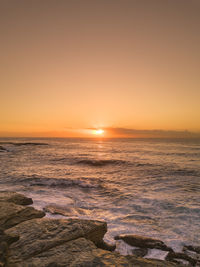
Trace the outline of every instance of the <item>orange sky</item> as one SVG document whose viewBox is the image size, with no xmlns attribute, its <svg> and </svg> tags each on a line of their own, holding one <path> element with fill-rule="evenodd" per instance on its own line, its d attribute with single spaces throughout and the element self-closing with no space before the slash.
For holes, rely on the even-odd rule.
<svg viewBox="0 0 200 267">
<path fill-rule="evenodd" d="M 94 128 L 109 128 L 114 136 L 118 129 L 151 130 L 155 129 L 179 131 L 187 130 L 196 132 L 200 132 L 200 10 L 200 0 L 194 0 L 91 0 L 71 0 L 67 1 L 61 0 L 22 0 L 2 0 L 0 6 L 0 136 L 40 136 L 89 136 L 87 129 Z"/>
</svg>

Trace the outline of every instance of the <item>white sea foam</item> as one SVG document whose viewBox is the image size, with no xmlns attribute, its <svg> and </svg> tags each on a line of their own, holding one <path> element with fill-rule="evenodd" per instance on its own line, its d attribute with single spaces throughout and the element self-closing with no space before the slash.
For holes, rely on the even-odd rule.
<svg viewBox="0 0 200 267">
<path fill-rule="evenodd" d="M 65 139 L 14 139 L 6 140 L 0 139 L 0 145 L 6 149 L 0 155 L 0 184 L 1 190 L 15 190 L 23 193 L 33 198 L 35 207 L 42 209 L 49 205 L 56 205 L 61 208 L 70 216 L 77 216 L 81 218 L 102 219 L 108 221 L 108 232 L 105 237 L 106 241 L 113 242 L 114 236 L 120 233 L 131 233 L 148 236 L 162 240 L 176 251 L 181 251 L 184 244 L 198 245 L 200 238 L 200 164 L 200 140 L 145 140 L 129 139 L 99 141 L 95 140 Z M 125 254 L 130 254 L 132 249 L 120 242 L 117 249 Z M 149 251 L 150 257 L 162 257 L 159 251 Z M 47 213 L 47 216 L 63 217 L 63 215 Z"/>
</svg>

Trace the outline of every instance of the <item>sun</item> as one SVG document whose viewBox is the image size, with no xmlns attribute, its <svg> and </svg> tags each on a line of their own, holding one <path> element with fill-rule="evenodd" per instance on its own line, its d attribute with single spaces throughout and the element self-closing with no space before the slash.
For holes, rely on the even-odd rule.
<svg viewBox="0 0 200 267">
<path fill-rule="evenodd" d="M 102 129 L 95 129 L 94 131 L 93 129 L 93 134 L 98 135 L 102 135 L 104 132 L 104 130 Z"/>
</svg>

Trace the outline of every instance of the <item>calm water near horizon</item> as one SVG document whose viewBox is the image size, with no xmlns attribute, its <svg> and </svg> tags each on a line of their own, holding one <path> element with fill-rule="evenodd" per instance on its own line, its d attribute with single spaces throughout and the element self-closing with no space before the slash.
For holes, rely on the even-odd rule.
<svg viewBox="0 0 200 267">
<path fill-rule="evenodd" d="M 91 139 L 25 138 L 21 139 L 15 138 L 0 138 L 0 145 L 7 150 L 0 149 L 0 190 L 15 190 L 33 198 L 35 207 L 42 209 L 50 205 L 55 205 L 70 217 L 74 217 L 105 220 L 108 224 L 108 232 L 105 237 L 106 241 L 113 242 L 113 237 L 120 233 L 133 233 L 157 238 L 162 240 L 178 251 L 185 244 L 199 245 L 200 235 L 200 140 L 122 139 L 103 140 Z M 23 142 L 45 143 L 47 145 L 19 145 Z M 62 217 L 48 213 L 48 217 Z"/>
</svg>

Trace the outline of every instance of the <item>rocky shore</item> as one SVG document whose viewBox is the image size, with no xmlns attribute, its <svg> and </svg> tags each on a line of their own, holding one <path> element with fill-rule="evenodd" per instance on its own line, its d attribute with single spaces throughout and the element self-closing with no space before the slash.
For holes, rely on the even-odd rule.
<svg viewBox="0 0 200 267">
<path fill-rule="evenodd" d="M 16 192 L 0 192 L 0 266 L 17 267 L 49 267 L 80 266 L 84 267 L 109 266 L 130 266 L 147 267 L 156 266 L 161 267 L 184 266 L 200 266 L 200 247 L 185 246 L 182 253 L 176 253 L 162 241 L 150 238 L 133 235 L 120 235 L 115 237 L 116 240 L 122 240 L 129 245 L 133 247 L 133 255 L 123 256 L 114 251 L 116 246 L 107 244 L 102 240 L 107 230 L 107 226 L 106 222 L 92 220 L 70 219 L 53 219 L 45 218 L 45 213 L 27 205 L 33 204 L 32 200 Z M 159 249 L 167 252 L 166 260 L 147 259 L 143 258 L 151 248 Z"/>
</svg>

